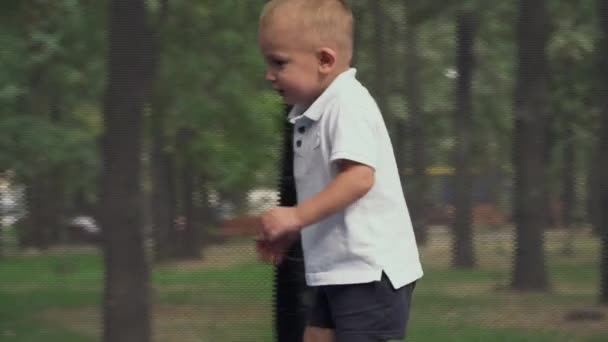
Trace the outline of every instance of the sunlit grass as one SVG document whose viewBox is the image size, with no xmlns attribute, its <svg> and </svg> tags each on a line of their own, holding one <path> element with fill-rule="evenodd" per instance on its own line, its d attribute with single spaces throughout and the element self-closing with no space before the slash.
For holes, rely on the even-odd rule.
<svg viewBox="0 0 608 342">
<path fill-rule="evenodd" d="M 590 307 L 608 314 L 608 310 L 594 307 L 597 298 L 599 242 L 586 231 L 577 233 L 572 257 L 563 255 L 560 247 L 567 235 L 559 232 L 548 232 L 546 242 L 548 270 L 552 285 L 550 293 L 516 293 L 508 290 L 512 253 L 512 236 L 510 230 L 477 233 L 476 242 L 478 266 L 475 270 L 454 270 L 450 268 L 450 236 L 446 230 L 434 229 L 428 246 L 421 248 L 422 258 L 426 274 L 417 286 L 410 325 L 410 341 L 563 341 L 598 342 L 608 335 L 608 321 L 568 322 L 564 317 L 570 310 Z M 251 243 L 242 241 L 213 247 L 207 251 L 205 260 L 162 264 L 154 268 L 152 279 L 153 322 L 155 341 L 272 341 L 272 268 L 257 263 Z M 62 248 L 36 255 L 31 254 L 11 255 L 0 262 L 0 341 L 46 341 L 78 342 L 99 341 L 101 316 L 100 310 L 103 266 L 98 251 L 93 248 L 68 249 Z"/>
</svg>

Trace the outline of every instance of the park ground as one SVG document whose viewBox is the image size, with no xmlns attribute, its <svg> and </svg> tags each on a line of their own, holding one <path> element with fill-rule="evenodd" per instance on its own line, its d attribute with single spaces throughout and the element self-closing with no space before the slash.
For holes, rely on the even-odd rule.
<svg viewBox="0 0 608 342">
<path fill-rule="evenodd" d="M 446 228 L 432 228 L 428 245 L 420 249 L 426 274 L 417 286 L 408 341 L 425 342 L 429 341 L 554 342 L 608 342 L 608 308 L 597 306 L 599 275 L 599 242 L 589 231 L 581 229 L 574 236 L 562 231 L 552 231 L 546 234 L 548 270 L 552 286 L 548 293 L 519 293 L 508 290 L 513 245 L 512 232 L 509 228 L 490 230 L 479 229 L 475 236 L 478 267 L 474 270 L 455 270 L 450 268 L 450 236 Z M 257 262 L 250 240 L 235 240 L 208 248 L 202 261 L 168 263 L 155 266 L 152 275 L 153 329 L 154 341 L 161 342 L 227 341 L 272 341 L 272 268 Z M 0 261 L 0 342 L 87 342 L 100 341 L 101 320 L 100 307 L 103 276 L 101 254 L 93 247 L 61 247 L 42 253 L 25 252 L 11 253 Z M 571 320 L 566 317 L 580 310 L 605 315 L 603 320 Z M 574 238 L 573 255 L 563 255 L 564 241 Z"/>
</svg>

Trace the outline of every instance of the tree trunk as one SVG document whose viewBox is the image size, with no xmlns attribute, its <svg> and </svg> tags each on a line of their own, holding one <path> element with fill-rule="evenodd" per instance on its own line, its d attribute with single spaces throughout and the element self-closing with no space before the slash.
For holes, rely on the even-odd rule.
<svg viewBox="0 0 608 342">
<path fill-rule="evenodd" d="M 455 112 L 454 123 L 456 140 L 455 144 L 454 163 L 455 167 L 454 186 L 455 192 L 454 205 L 455 209 L 453 254 L 452 265 L 457 268 L 473 268 L 475 264 L 472 222 L 472 185 L 471 156 L 473 152 L 472 87 L 472 82 L 474 63 L 474 55 L 475 19 L 472 12 L 462 12 L 457 17 L 457 42 L 458 46 L 457 59 L 457 69 L 458 73 L 456 95 L 457 108 Z"/>
<path fill-rule="evenodd" d="M 563 154 L 562 188 L 561 199 L 557 205 L 555 218 L 558 220 L 557 225 L 566 229 L 569 233 L 564 242 L 562 250 L 562 254 L 566 256 L 570 256 L 574 254 L 574 248 L 573 248 L 575 228 L 573 222 L 573 217 L 575 198 L 575 179 L 576 171 L 574 140 L 574 131 L 573 124 L 568 122 L 567 125 L 565 138 L 567 142 L 564 147 Z"/>
<path fill-rule="evenodd" d="M 19 241 L 20 248 L 26 248 L 31 247 L 44 250 L 49 248 L 53 239 L 54 224 L 52 219 L 53 213 L 51 206 L 56 202 L 52 198 L 51 181 L 57 181 L 53 174 L 53 168 L 44 166 L 42 169 L 30 170 L 34 172 L 26 178 L 26 198 L 27 212 L 18 229 Z M 23 114 L 35 116 L 45 116 L 49 118 L 49 122 L 56 122 L 60 113 L 57 107 L 58 101 L 53 101 L 52 94 L 54 89 L 49 80 L 49 71 L 52 61 L 47 61 L 34 64 L 29 74 L 28 83 L 29 92 L 27 98 L 23 102 Z M 40 43 L 32 43 L 30 49 L 32 54 L 40 53 L 41 47 Z M 30 27 L 31 32 L 36 32 L 35 28 Z M 35 21 L 34 25 L 40 24 Z"/>
<path fill-rule="evenodd" d="M 46 181 L 46 190 L 44 194 L 44 200 L 42 209 L 44 213 L 44 223 L 49 231 L 48 233 L 50 245 L 54 245 L 58 243 L 65 243 L 66 233 L 63 222 L 67 219 L 67 197 L 66 190 L 68 185 L 63 176 L 62 166 L 55 166 L 50 171 L 51 176 Z"/>
<path fill-rule="evenodd" d="M 173 226 L 172 206 L 169 188 L 169 179 L 171 164 L 171 155 L 166 149 L 165 125 L 166 111 L 165 94 L 155 78 L 149 100 L 151 107 L 151 177 L 152 183 L 149 202 L 150 203 L 152 232 L 155 242 L 154 257 L 157 262 L 169 260 L 172 254 L 170 237 Z M 158 68 L 161 50 L 161 34 L 166 24 L 169 10 L 169 0 L 162 0 L 155 27 L 153 48 L 151 56 L 154 67 Z"/>
<path fill-rule="evenodd" d="M 20 226 L 19 233 L 20 248 L 26 248 L 31 247 L 42 250 L 46 250 L 52 245 L 60 242 L 62 235 L 62 226 L 61 222 L 65 219 L 66 209 L 66 195 L 64 190 L 66 186 L 61 177 L 59 168 L 52 167 L 45 171 L 41 169 L 34 178 L 27 182 L 26 195 L 26 201 L 28 210 L 27 215 Z"/>
<path fill-rule="evenodd" d="M 605 210 L 600 211 L 599 228 L 601 239 L 600 284 L 600 303 L 608 306 L 608 211 L 605 209 L 608 208 L 608 177 L 600 177 L 600 205 Z M 604 151 L 601 156 L 601 160 L 598 161 L 601 169 L 601 174 L 605 175 L 608 174 L 608 149 L 608 103 L 604 103 L 604 107 L 602 113 L 602 125 L 600 142 L 601 146 L 601 151 Z M 603 8 L 604 20 L 608 14 L 606 2 L 604 0 Z M 605 34 L 608 38 L 608 23 L 604 23 Z M 605 71 L 604 75 L 608 76 Z"/>
<path fill-rule="evenodd" d="M 600 202 L 600 189 L 599 187 L 601 179 L 601 164 L 596 161 L 601 161 L 602 151 L 600 151 L 598 146 L 592 151 L 589 162 L 588 174 L 586 206 L 587 210 L 587 215 L 589 223 L 591 224 L 594 235 L 601 235 L 600 229 L 601 223 L 600 224 L 602 210 Z"/>
<path fill-rule="evenodd" d="M 372 0 L 372 11 L 374 19 L 373 23 L 374 25 L 374 64 L 375 68 L 374 73 L 373 90 L 377 103 L 384 116 L 385 121 L 390 133 L 392 131 L 393 126 L 392 119 L 388 112 L 387 97 L 388 93 L 386 80 L 388 75 L 387 70 L 385 42 L 385 26 L 386 16 L 384 12 L 384 7 L 381 1 Z"/>
<path fill-rule="evenodd" d="M 549 34 L 549 17 L 545 0 L 519 0 L 519 19 L 517 24 L 518 66 L 514 108 L 514 123 L 513 162 L 515 170 L 514 213 L 514 221 L 516 226 L 514 271 L 511 285 L 515 290 L 547 291 L 549 286 L 545 262 L 544 245 L 544 236 L 546 212 L 545 200 L 546 188 L 545 161 L 548 108 L 548 75 L 545 51 Z"/>
<path fill-rule="evenodd" d="M 19 236 L 19 245 L 20 249 L 29 248 L 34 248 L 42 250 L 46 250 L 50 247 L 52 238 L 50 225 L 51 221 L 48 214 L 48 199 L 46 198 L 48 194 L 47 184 L 49 177 L 44 177 L 40 176 L 27 182 L 25 194 L 28 212 L 26 216 L 19 224 L 18 234 Z"/>
<path fill-rule="evenodd" d="M 608 0 L 598 0 L 601 31 L 602 38 L 599 45 L 601 51 L 600 79 L 603 83 L 600 99 L 602 102 L 602 108 L 600 136 L 598 149 L 601 153 L 598 162 L 600 166 L 599 174 L 604 175 L 608 174 L 608 138 L 608 100 L 605 95 L 608 91 Z M 603 208 L 599 222 L 600 226 L 601 238 L 600 295 L 600 303 L 608 306 L 608 211 L 604 210 L 608 207 L 608 177 L 599 177 L 600 183 L 600 208 Z"/>
<path fill-rule="evenodd" d="M 364 8 L 356 3 L 353 3 L 351 6 L 353 13 L 354 19 L 355 19 L 353 36 L 353 53 L 352 58 L 351 65 L 357 67 L 359 60 L 361 50 L 363 41 L 362 30 L 363 16 L 365 12 Z"/>
<path fill-rule="evenodd" d="M 149 266 L 145 257 L 141 201 L 141 163 L 142 119 L 143 107 L 150 89 L 153 70 L 151 56 L 152 35 L 147 25 L 145 2 L 141 0 L 112 0 L 109 5 L 109 76 L 104 106 L 104 132 L 102 149 L 103 167 L 101 178 L 101 226 L 103 231 L 105 268 L 104 307 L 104 320 L 103 341 L 108 342 L 149 342 L 151 333 L 149 291 Z"/>
<path fill-rule="evenodd" d="M 170 233 L 173 228 L 173 218 L 171 215 L 171 206 L 170 189 L 169 178 L 171 165 L 169 152 L 165 151 L 165 139 L 159 114 L 158 113 L 152 117 L 152 141 L 151 162 L 152 190 L 151 194 L 152 218 L 152 227 L 155 240 L 155 261 L 165 261 L 169 259 L 171 255 Z"/>
<path fill-rule="evenodd" d="M 196 184 L 195 211 L 197 224 L 200 228 L 200 233 L 199 233 L 201 241 L 200 245 L 202 252 L 210 244 L 215 237 L 212 233 L 211 228 L 220 223 L 214 216 L 208 201 L 209 197 L 209 189 L 206 175 L 201 174 L 197 177 Z"/>
<path fill-rule="evenodd" d="M 423 106 L 423 92 L 421 88 L 422 83 L 420 78 L 421 62 L 420 53 L 418 45 L 418 27 L 409 19 L 406 20 L 405 35 L 406 54 L 405 59 L 405 92 L 409 121 L 409 130 L 402 126 L 396 135 L 398 149 L 396 151 L 400 169 L 400 175 L 403 191 L 406 196 L 418 245 L 425 245 L 428 239 L 427 224 L 428 209 L 430 205 L 430 180 L 426 172 L 428 160 L 426 132 L 425 128 Z M 405 134 L 411 139 L 411 157 L 413 176 L 407 177 L 405 173 L 405 153 L 402 149 L 406 147 Z M 406 5 L 406 10 L 410 9 Z"/>
<path fill-rule="evenodd" d="M 570 229 L 573 222 L 573 218 L 575 198 L 575 188 L 576 166 L 575 159 L 574 136 L 574 129 L 570 123 L 567 129 L 566 139 L 568 142 L 565 146 L 563 152 L 564 163 L 563 165 L 562 186 L 561 211 L 561 224 L 568 229 Z"/>
<path fill-rule="evenodd" d="M 201 248 L 200 227 L 197 225 L 197 221 L 194 202 L 197 189 L 196 175 L 194 171 L 194 164 L 187 152 L 194 133 L 193 131 L 187 129 L 181 131 L 178 138 L 179 142 L 180 150 L 185 152 L 182 156 L 183 161 L 180 166 L 181 188 L 180 187 L 181 195 L 182 222 L 178 225 L 176 233 L 178 237 L 175 256 L 182 259 L 201 259 Z"/>
<path fill-rule="evenodd" d="M 65 166 L 61 165 L 55 165 L 50 168 L 49 172 L 50 176 L 45 180 L 45 192 L 43 195 L 44 201 L 41 203 L 45 218 L 45 224 L 49 230 L 50 244 L 65 243 L 65 228 L 62 222 L 66 220 L 67 202 L 68 203 L 66 189 L 69 187 L 64 176 L 63 178 Z M 57 88 L 50 90 L 49 116 L 52 124 L 60 124 L 62 120 L 62 98 Z"/>
<path fill-rule="evenodd" d="M 168 225 L 166 235 L 167 233 L 167 246 L 170 258 L 176 257 L 179 246 L 179 236 L 180 222 L 179 201 L 180 203 L 178 184 L 178 177 L 179 171 L 176 153 L 166 153 L 164 158 L 166 169 L 166 178 L 162 181 L 166 184 L 167 192 L 167 215 Z"/>
<path fill-rule="evenodd" d="M 4 259 L 5 253 L 5 239 L 4 237 L 6 228 L 4 224 L 4 220 L 5 214 L 4 207 L 2 204 L 0 207 L 0 260 Z M 10 188 L 9 187 L 0 187 L 0 203 L 4 203 L 5 190 Z M 0 171 L 0 182 L 5 182 L 5 181 L 9 184 L 5 175 L 3 171 Z"/>
<path fill-rule="evenodd" d="M 196 210 L 195 200 L 199 188 L 197 178 L 193 172 L 193 165 L 189 163 L 184 171 L 183 188 L 184 201 L 183 203 L 184 207 L 185 227 L 183 236 L 184 238 L 184 252 L 183 257 L 190 259 L 202 259 L 202 249 L 201 228 L 199 224 L 198 216 Z"/>
</svg>

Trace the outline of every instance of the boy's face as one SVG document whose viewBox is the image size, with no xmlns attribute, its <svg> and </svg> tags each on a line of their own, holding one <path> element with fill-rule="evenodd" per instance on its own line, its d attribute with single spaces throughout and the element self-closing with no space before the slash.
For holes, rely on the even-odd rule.
<svg viewBox="0 0 608 342">
<path fill-rule="evenodd" d="M 259 42 L 262 53 L 266 61 L 266 79 L 271 82 L 273 87 L 282 97 L 286 103 L 292 105 L 296 104 L 308 106 L 323 92 L 320 76 L 320 61 L 312 45 L 304 36 L 306 33 L 297 31 L 295 27 L 287 21 L 276 18 L 262 24 L 259 34 Z"/>
</svg>

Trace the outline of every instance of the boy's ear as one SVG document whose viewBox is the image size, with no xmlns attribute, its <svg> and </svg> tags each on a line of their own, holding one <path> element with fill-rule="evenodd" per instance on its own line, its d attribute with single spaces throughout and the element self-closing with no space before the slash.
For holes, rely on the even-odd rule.
<svg viewBox="0 0 608 342">
<path fill-rule="evenodd" d="M 322 73 L 327 73 L 331 72 L 335 65 L 337 60 L 336 52 L 332 49 L 328 48 L 322 48 L 318 50 L 319 71 Z"/>
</svg>

